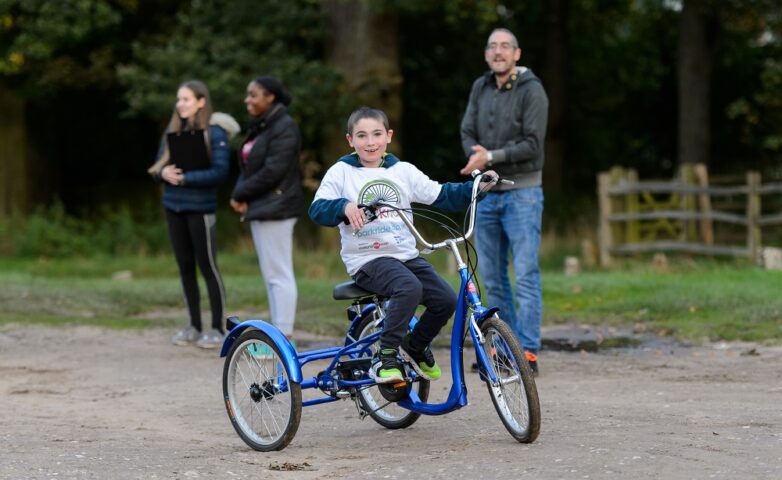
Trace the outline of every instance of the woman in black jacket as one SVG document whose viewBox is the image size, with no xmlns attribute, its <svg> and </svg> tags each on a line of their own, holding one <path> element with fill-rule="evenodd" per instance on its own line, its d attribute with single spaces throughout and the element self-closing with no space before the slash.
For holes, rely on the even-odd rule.
<svg viewBox="0 0 782 480">
<path fill-rule="evenodd" d="M 250 81 L 244 101 L 248 112 L 253 118 L 248 129 L 248 134 L 240 149 L 239 155 L 241 174 L 231 196 L 231 207 L 242 216 L 242 220 L 249 220 L 253 239 L 268 296 L 271 320 L 286 336 L 291 337 L 296 313 L 297 291 L 292 262 L 293 231 L 297 218 L 304 212 L 304 201 L 300 177 L 299 160 L 301 138 L 298 126 L 286 111 L 292 97 L 283 89 L 282 83 L 271 77 L 263 76 Z"/>
</svg>

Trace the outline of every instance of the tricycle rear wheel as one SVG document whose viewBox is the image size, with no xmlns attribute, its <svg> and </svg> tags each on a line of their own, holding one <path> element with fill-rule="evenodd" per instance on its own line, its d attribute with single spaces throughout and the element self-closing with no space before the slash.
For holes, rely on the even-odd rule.
<svg viewBox="0 0 782 480">
<path fill-rule="evenodd" d="M 223 374 L 223 390 L 227 412 L 237 433 L 248 446 L 258 451 L 271 451 L 283 449 L 291 442 L 300 424 L 302 404 L 301 385 L 291 382 L 289 371 L 279 349 L 268 335 L 258 330 L 250 329 L 244 332 L 234 343 L 226 358 Z"/>
</svg>

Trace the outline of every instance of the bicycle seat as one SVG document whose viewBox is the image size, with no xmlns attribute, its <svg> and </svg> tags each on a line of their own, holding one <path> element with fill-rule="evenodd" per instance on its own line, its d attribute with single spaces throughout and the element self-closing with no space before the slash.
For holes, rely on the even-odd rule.
<svg viewBox="0 0 782 480">
<path fill-rule="evenodd" d="M 333 298 L 336 300 L 356 300 L 369 297 L 376 296 L 373 292 L 368 291 L 356 285 L 354 281 L 348 281 L 336 285 L 333 290 Z"/>
</svg>

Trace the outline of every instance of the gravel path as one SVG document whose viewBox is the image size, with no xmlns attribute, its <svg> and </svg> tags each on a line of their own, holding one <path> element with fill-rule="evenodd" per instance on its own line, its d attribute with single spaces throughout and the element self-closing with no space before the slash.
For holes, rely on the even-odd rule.
<svg viewBox="0 0 782 480">
<path fill-rule="evenodd" d="M 249 450 L 235 433 L 224 410 L 221 387 L 222 361 L 215 352 L 168 345 L 169 331 L 120 332 L 84 327 L 54 328 L 15 326 L 0 327 L 0 479 L 138 478 L 151 479 L 228 478 L 301 479 L 328 478 L 499 478 L 572 479 L 596 478 L 737 479 L 782 479 L 782 346 L 715 344 L 698 347 L 663 346 L 596 353 L 543 352 L 538 386 L 544 418 L 539 439 L 532 445 L 518 444 L 504 431 L 485 389 L 475 374 L 468 376 L 469 406 L 442 417 L 423 417 L 407 430 L 387 431 L 369 419 L 359 421 L 353 403 L 347 400 L 303 409 L 300 431 L 287 449 L 267 455 Z M 433 384 L 433 399 L 444 399 L 449 386 L 447 378 Z M 447 351 L 437 350 L 436 355 L 446 367 Z"/>
</svg>

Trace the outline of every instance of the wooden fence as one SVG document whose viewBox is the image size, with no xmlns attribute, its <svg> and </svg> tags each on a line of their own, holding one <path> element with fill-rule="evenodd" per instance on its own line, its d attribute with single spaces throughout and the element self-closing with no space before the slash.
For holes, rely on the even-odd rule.
<svg viewBox="0 0 782 480">
<path fill-rule="evenodd" d="M 683 166 L 673 181 L 640 181 L 635 170 L 615 167 L 598 175 L 599 227 L 598 239 L 600 263 L 605 267 L 611 264 L 613 255 L 631 254 L 644 252 L 675 251 L 711 255 L 730 255 L 747 257 L 754 261 L 760 253 L 763 227 L 782 225 L 782 213 L 762 215 L 761 196 L 782 193 L 782 183 L 762 184 L 760 173 L 752 171 L 747 172 L 743 184 L 723 185 L 710 185 L 708 172 L 704 164 Z M 715 241 L 715 223 L 737 225 L 745 231 L 740 241 Z"/>
</svg>

